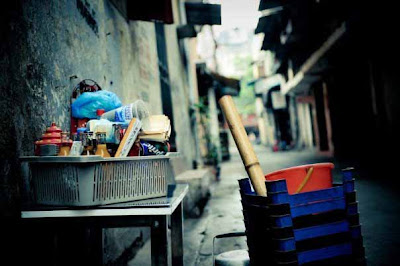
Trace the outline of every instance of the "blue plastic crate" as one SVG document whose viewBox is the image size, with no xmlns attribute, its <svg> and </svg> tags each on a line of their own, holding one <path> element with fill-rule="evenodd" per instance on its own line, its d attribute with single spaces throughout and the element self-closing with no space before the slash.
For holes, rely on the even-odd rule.
<svg viewBox="0 0 400 266">
<path fill-rule="evenodd" d="M 266 181 L 267 197 L 256 196 L 254 191 L 251 187 L 249 179 L 238 180 L 242 197 L 242 202 L 246 224 L 246 230 L 250 241 L 257 239 L 257 235 L 248 235 L 263 229 L 269 229 L 268 237 L 264 237 L 264 241 L 257 240 L 257 244 L 263 243 L 266 247 L 273 247 L 273 251 L 268 253 L 274 263 L 300 265 L 333 259 L 337 258 L 353 264 L 364 265 L 365 257 L 358 211 L 358 203 L 355 196 L 355 181 L 353 175 L 353 168 L 343 170 L 343 182 L 328 189 L 289 195 L 287 189 L 286 180 Z M 247 214 L 249 206 L 253 208 L 262 207 L 267 218 L 257 219 Z M 266 250 L 258 247 L 257 250 Z M 248 246 L 254 247 L 253 243 Z M 247 228 L 252 226 L 257 228 Z"/>
</svg>

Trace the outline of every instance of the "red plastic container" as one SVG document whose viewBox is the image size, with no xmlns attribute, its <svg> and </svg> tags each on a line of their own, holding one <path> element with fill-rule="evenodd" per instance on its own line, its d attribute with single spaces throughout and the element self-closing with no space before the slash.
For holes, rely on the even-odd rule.
<svg viewBox="0 0 400 266">
<path fill-rule="evenodd" d="M 293 167 L 280 170 L 270 173 L 265 176 L 266 180 L 270 180 L 271 181 L 275 180 L 286 179 L 289 194 L 294 194 L 305 178 L 308 171 L 312 166 L 314 169 L 308 181 L 300 192 L 306 192 L 324 189 L 331 188 L 332 186 L 332 169 L 334 168 L 334 164 L 330 163 L 319 163 L 317 164 L 312 164 Z"/>
</svg>

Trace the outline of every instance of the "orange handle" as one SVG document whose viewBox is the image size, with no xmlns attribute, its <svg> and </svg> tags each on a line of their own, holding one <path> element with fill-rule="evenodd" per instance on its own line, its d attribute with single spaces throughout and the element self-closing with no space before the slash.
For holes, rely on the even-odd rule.
<svg viewBox="0 0 400 266">
<path fill-rule="evenodd" d="M 295 193 L 297 194 L 297 193 L 301 192 L 301 191 L 307 183 L 311 176 L 313 172 L 314 168 L 312 166 L 308 171 L 304 179 L 300 185 L 297 189 Z"/>
</svg>

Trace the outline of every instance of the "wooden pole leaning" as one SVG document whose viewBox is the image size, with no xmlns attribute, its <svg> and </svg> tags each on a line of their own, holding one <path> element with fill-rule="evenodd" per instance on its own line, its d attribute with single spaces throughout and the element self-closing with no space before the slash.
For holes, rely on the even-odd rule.
<svg viewBox="0 0 400 266">
<path fill-rule="evenodd" d="M 262 169 L 245 130 L 238 112 L 233 100 L 231 96 L 226 95 L 220 98 L 219 102 L 228 124 L 234 140 L 241 156 L 243 163 L 248 174 L 250 178 L 252 184 L 258 196 L 266 196 L 265 177 Z"/>
</svg>

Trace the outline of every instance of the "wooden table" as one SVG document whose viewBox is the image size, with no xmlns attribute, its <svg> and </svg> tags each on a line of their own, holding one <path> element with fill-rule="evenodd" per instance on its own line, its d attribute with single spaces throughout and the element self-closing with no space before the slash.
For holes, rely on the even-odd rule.
<svg viewBox="0 0 400 266">
<path fill-rule="evenodd" d="M 165 197 L 100 206 L 75 209 L 55 207 L 25 207 L 21 212 L 21 220 L 26 224 L 33 227 L 38 226 L 42 228 L 52 228 L 56 227 L 62 230 L 63 226 L 74 226 L 82 228 L 90 228 L 91 232 L 96 232 L 92 238 L 91 246 L 89 250 L 86 254 L 84 261 L 89 261 L 91 265 L 98 264 L 102 264 L 103 251 L 102 234 L 102 228 L 131 227 L 140 227 L 147 226 L 151 228 L 151 255 L 152 265 L 173 265 L 183 265 L 183 216 L 182 203 L 184 198 L 188 191 L 188 185 L 179 184 L 177 185 L 169 185 L 168 190 L 168 195 Z M 171 237 L 168 237 L 169 220 Z M 169 245 L 171 245 L 171 254 L 168 253 Z"/>
</svg>

